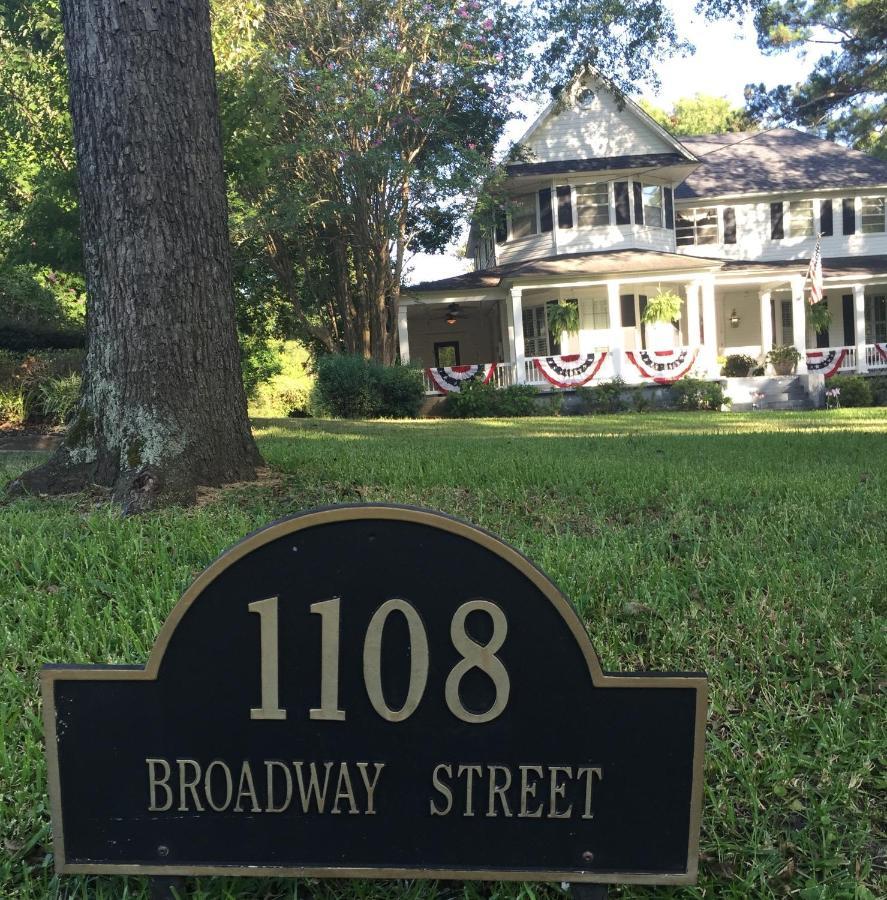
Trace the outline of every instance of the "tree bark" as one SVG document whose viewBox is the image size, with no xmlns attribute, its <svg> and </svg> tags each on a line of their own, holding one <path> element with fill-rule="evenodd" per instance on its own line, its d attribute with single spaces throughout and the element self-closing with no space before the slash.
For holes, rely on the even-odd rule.
<svg viewBox="0 0 887 900">
<path fill-rule="evenodd" d="M 240 371 L 230 267 L 226 201 L 208 0 L 63 0 L 62 9 L 80 187 L 81 223 L 88 293 L 87 350 L 82 401 L 60 449 L 45 465 L 26 473 L 11 487 L 14 492 L 63 493 L 94 483 L 110 487 L 127 512 L 136 512 L 159 504 L 192 502 L 197 484 L 217 484 L 253 478 L 260 458 L 250 432 Z"/>
</svg>

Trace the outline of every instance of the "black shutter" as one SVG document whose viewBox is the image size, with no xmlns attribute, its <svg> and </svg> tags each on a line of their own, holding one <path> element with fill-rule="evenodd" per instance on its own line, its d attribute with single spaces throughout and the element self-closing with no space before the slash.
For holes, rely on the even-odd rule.
<svg viewBox="0 0 887 900">
<path fill-rule="evenodd" d="M 507 229 L 506 214 L 504 208 L 497 208 L 495 214 L 495 241 L 500 244 L 506 242 L 507 238 Z"/>
<path fill-rule="evenodd" d="M 550 188 L 539 190 L 540 228 L 540 233 L 552 232 L 553 227 L 553 220 Z"/>
<path fill-rule="evenodd" d="M 558 224 L 559 228 L 573 228 L 573 220 L 571 194 L 571 190 L 570 186 L 557 186 Z"/>
<path fill-rule="evenodd" d="M 647 295 L 638 295 L 638 301 L 639 313 L 641 320 L 641 337 L 642 347 L 646 350 L 646 327 L 643 318 L 647 303 Z"/>
<path fill-rule="evenodd" d="M 628 182 L 614 182 L 614 189 L 616 225 L 623 225 L 631 223 L 630 205 L 628 187 Z"/>
<path fill-rule="evenodd" d="M 855 234 L 856 228 L 855 203 L 854 198 L 846 198 L 842 200 L 843 235 L 851 235 Z"/>
<path fill-rule="evenodd" d="M 737 240 L 736 219 L 734 207 L 725 207 L 723 211 L 723 231 L 725 244 L 735 244 Z"/>
<path fill-rule="evenodd" d="M 842 298 L 843 328 L 844 334 L 844 346 L 854 346 L 856 342 L 855 329 L 855 307 L 853 294 L 844 294 Z"/>
<path fill-rule="evenodd" d="M 635 224 L 644 225 L 643 198 L 642 187 L 640 182 L 635 181 L 633 184 L 633 190 L 635 217 Z"/>
<path fill-rule="evenodd" d="M 625 295 L 620 295 L 621 319 L 621 323 L 623 327 L 636 327 L 636 321 L 634 297 L 632 293 Z"/>
<path fill-rule="evenodd" d="M 776 240 L 780 240 L 784 238 L 783 210 L 783 203 L 780 201 L 770 203 L 771 235 L 771 239 Z"/>
<path fill-rule="evenodd" d="M 831 199 L 824 199 L 820 201 L 820 231 L 825 236 L 833 236 L 833 204 Z"/>
<path fill-rule="evenodd" d="M 674 216 L 673 189 L 670 187 L 665 187 L 664 191 L 665 199 L 665 224 L 667 228 L 673 230 L 674 228 Z"/>
<path fill-rule="evenodd" d="M 815 333 L 816 347 L 820 349 L 829 347 L 830 329 L 827 328 L 822 331 L 818 331 Z M 825 297 L 821 302 L 827 308 L 827 300 Z"/>
</svg>

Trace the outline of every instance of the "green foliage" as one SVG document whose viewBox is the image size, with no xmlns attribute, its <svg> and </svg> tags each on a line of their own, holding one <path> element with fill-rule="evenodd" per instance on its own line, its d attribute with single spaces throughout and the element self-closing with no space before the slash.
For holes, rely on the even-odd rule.
<svg viewBox="0 0 887 900">
<path fill-rule="evenodd" d="M 731 354 L 726 357 L 721 370 L 721 374 L 726 377 L 747 377 L 752 369 L 757 366 L 757 362 L 754 358 L 744 354 Z"/>
<path fill-rule="evenodd" d="M 46 348 L 65 348 L 82 346 L 85 338 L 85 295 L 80 277 L 49 270 L 39 270 L 32 267 L 18 266 L 0 270 L 0 347 L 11 350 L 22 350 Z"/>
<path fill-rule="evenodd" d="M 818 60 L 804 81 L 793 85 L 786 84 L 768 90 L 763 83 L 746 87 L 747 108 L 750 115 L 767 125 L 796 124 L 874 155 L 887 157 L 887 130 L 883 126 L 887 113 L 887 55 L 883 52 L 887 37 L 887 14 L 883 0 L 706 0 L 697 3 L 710 16 L 737 16 L 753 10 L 759 46 L 765 53 L 774 54 L 795 51 L 801 56 L 809 46 L 831 45 L 832 49 Z"/>
<path fill-rule="evenodd" d="M 19 427 L 25 424 L 27 418 L 26 399 L 24 391 L 21 385 L 12 384 L 4 386 L 0 384 L 0 425 L 9 425 Z"/>
<path fill-rule="evenodd" d="M 767 353 L 767 360 L 774 368 L 778 374 L 787 374 L 792 371 L 801 357 L 800 352 L 792 345 L 778 345 Z"/>
<path fill-rule="evenodd" d="M 305 415 L 309 407 L 311 391 L 314 383 L 314 377 L 311 370 L 312 360 L 306 347 L 297 341 L 286 341 L 282 345 L 278 359 L 280 373 L 258 385 L 249 408 L 251 416 L 266 417 L 276 417 L 294 415 Z"/>
<path fill-rule="evenodd" d="M 558 400 L 546 402 L 540 401 L 538 391 L 530 385 L 512 385 L 505 388 L 497 388 L 492 383 L 485 384 L 479 381 L 472 381 L 463 385 L 460 392 L 449 393 L 444 404 L 444 416 L 457 419 L 497 417 L 506 418 L 535 416 L 552 414 L 555 403 L 559 406 Z"/>
<path fill-rule="evenodd" d="M 887 375 L 873 376 L 868 379 L 872 394 L 872 401 L 874 406 L 887 406 Z"/>
<path fill-rule="evenodd" d="M 837 375 L 827 380 L 827 389 L 840 389 L 839 402 L 841 407 L 868 407 L 873 405 L 874 398 L 870 379 L 859 375 Z"/>
<path fill-rule="evenodd" d="M 81 391 L 81 376 L 75 373 L 67 376 L 57 377 L 49 377 L 39 380 L 36 385 L 36 404 L 39 410 L 39 414 L 44 421 L 57 425 L 64 424 L 69 421 L 78 405 Z"/>
<path fill-rule="evenodd" d="M 681 98 L 675 102 L 670 113 L 645 100 L 640 101 L 641 107 L 658 123 L 677 136 L 686 136 L 745 131 L 755 127 L 755 123 L 748 113 L 740 107 L 734 106 L 727 98 L 698 93 L 691 97 Z"/>
<path fill-rule="evenodd" d="M 671 385 L 671 390 L 678 408 L 683 410 L 698 411 L 719 411 L 732 402 L 725 396 L 723 388 L 720 382 L 689 378 L 684 378 Z"/>
<path fill-rule="evenodd" d="M 682 298 L 674 291 L 659 289 L 656 295 L 649 299 L 641 319 L 645 324 L 672 323 L 680 319 L 683 302 Z"/>
<path fill-rule="evenodd" d="M 0 403 L 0 423 L 22 425 L 40 422 L 55 425 L 65 424 L 79 401 L 81 384 L 80 371 L 83 359 L 82 351 L 63 350 L 24 354 L 0 351 L 0 389 L 3 399 Z"/>
<path fill-rule="evenodd" d="M 576 392 L 584 412 L 597 413 L 612 413 L 628 411 L 631 407 L 630 397 L 632 392 L 622 379 L 617 376 L 611 380 L 589 387 L 579 387 Z"/>
<path fill-rule="evenodd" d="M 546 312 L 548 333 L 559 337 L 564 332 L 570 335 L 578 334 L 580 327 L 580 321 L 578 305 L 578 299 L 560 300 L 556 303 L 546 304 Z"/>
<path fill-rule="evenodd" d="M 397 418 L 411 418 L 416 416 L 424 399 L 424 386 L 421 370 L 406 366 L 387 367 L 373 360 L 351 355 L 328 355 L 317 360 L 317 374 L 311 398 L 312 409 L 321 415 L 347 419 L 388 417 Z"/>
<path fill-rule="evenodd" d="M 832 318 L 828 305 L 824 302 L 806 305 L 807 313 L 806 311 L 807 321 L 815 333 L 822 333 L 827 332 L 831 324 Z"/>
</svg>

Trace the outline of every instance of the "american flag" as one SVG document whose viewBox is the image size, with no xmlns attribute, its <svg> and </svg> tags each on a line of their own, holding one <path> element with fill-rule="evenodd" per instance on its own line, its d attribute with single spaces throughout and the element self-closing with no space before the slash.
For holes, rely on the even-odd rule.
<svg viewBox="0 0 887 900">
<path fill-rule="evenodd" d="M 823 298 L 823 277 L 822 264 L 821 241 L 821 233 L 817 239 L 815 249 L 806 274 L 806 279 L 809 279 L 811 283 L 809 303 L 812 305 L 821 302 Z"/>
</svg>

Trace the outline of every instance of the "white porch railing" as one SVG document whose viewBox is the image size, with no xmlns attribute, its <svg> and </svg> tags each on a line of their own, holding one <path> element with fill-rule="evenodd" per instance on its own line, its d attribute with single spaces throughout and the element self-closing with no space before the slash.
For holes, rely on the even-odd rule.
<svg viewBox="0 0 887 900">
<path fill-rule="evenodd" d="M 870 370 L 887 368 L 887 360 L 879 351 L 878 347 L 874 344 L 867 344 L 865 348 L 866 354 L 866 367 Z M 882 349 L 887 344 L 881 344 Z"/>
</svg>

